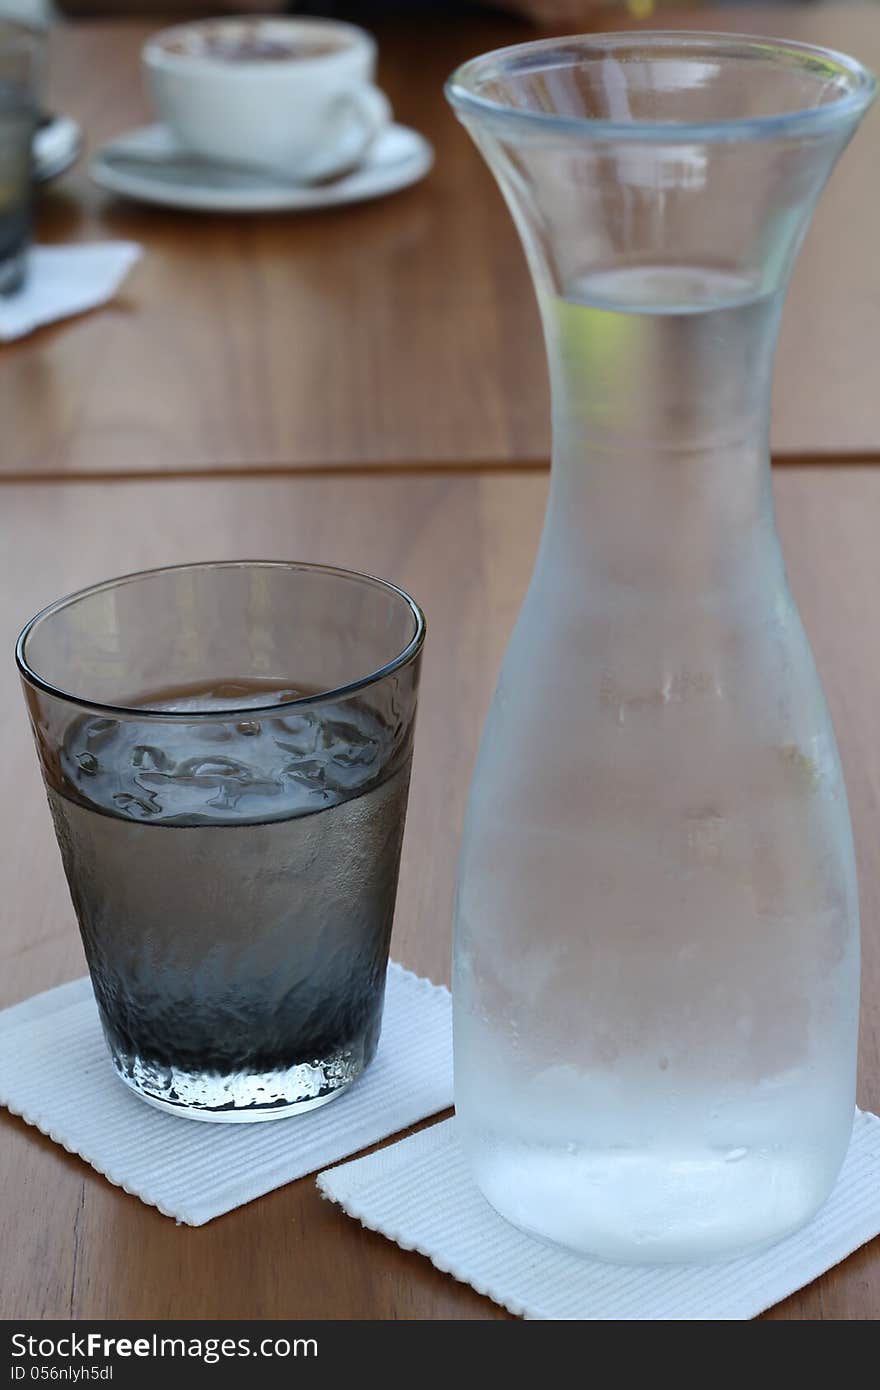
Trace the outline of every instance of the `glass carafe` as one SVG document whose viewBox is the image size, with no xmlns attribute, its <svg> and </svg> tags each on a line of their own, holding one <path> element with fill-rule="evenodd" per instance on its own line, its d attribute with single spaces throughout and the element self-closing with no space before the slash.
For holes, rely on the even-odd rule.
<svg viewBox="0 0 880 1390">
<path fill-rule="evenodd" d="M 502 667 L 472 783 L 460 867 L 454 970 L 456 1104 L 461 1137 L 480 1188 L 497 1211 L 526 1231 L 612 1262 L 709 1262 L 771 1243 L 805 1223 L 827 1197 L 845 1154 L 853 1120 L 859 977 L 857 889 L 849 815 L 835 740 L 807 638 L 788 586 L 774 522 L 767 441 L 772 362 L 785 285 L 822 186 L 873 97 L 874 79 L 854 60 L 805 46 L 711 34 L 640 33 L 537 42 L 474 59 L 452 76 L 447 93 L 499 182 L 524 244 L 540 305 L 551 379 L 554 447 L 549 503 L 534 573 Z"/>
</svg>

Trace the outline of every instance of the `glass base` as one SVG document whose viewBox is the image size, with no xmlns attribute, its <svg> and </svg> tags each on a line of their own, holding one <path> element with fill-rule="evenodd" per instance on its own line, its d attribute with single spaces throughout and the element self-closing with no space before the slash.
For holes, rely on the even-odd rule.
<svg viewBox="0 0 880 1390">
<path fill-rule="evenodd" d="M 495 1148 L 476 1157 L 475 1178 L 488 1203 L 506 1220 L 531 1237 L 605 1263 L 628 1266 L 711 1265 L 758 1253 L 800 1229 L 811 1219 L 828 1196 L 839 1166 L 836 1154 L 782 1153 L 731 1147 L 722 1158 L 694 1147 L 680 1152 L 580 1151 L 572 1144 L 559 1151 L 521 1145 Z"/>
<path fill-rule="evenodd" d="M 343 1093 L 365 1070 L 362 1060 L 344 1051 L 320 1062 L 295 1064 L 289 1068 L 266 1073 L 238 1072 L 228 1074 L 188 1072 L 129 1057 L 123 1059 L 111 1054 L 115 1071 L 122 1081 L 142 1099 L 155 1108 L 190 1119 L 218 1123 L 250 1123 L 283 1118 L 318 1108 Z"/>
</svg>

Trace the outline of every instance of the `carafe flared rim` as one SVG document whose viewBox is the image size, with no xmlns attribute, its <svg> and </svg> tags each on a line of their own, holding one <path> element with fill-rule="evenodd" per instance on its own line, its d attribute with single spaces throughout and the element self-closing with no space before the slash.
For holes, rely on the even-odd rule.
<svg viewBox="0 0 880 1390">
<path fill-rule="evenodd" d="M 548 135 L 571 136 L 590 141 L 665 144 L 758 141 L 819 134 L 855 122 L 873 101 L 878 84 L 875 75 L 857 60 L 831 49 L 792 41 L 721 32 L 657 30 L 593 34 L 532 41 L 503 48 L 470 59 L 456 69 L 446 83 L 446 96 L 461 119 L 494 128 L 509 138 Z M 668 55 L 677 48 L 683 57 L 699 58 L 713 53 L 719 60 L 762 59 L 770 73 L 800 69 L 805 77 L 815 77 L 818 94 L 823 78 L 840 90 L 831 100 L 804 104 L 774 113 L 693 121 L 674 119 L 614 119 L 520 106 L 482 94 L 482 86 L 540 67 L 571 66 L 593 59 L 631 61 L 637 56 Z"/>
</svg>

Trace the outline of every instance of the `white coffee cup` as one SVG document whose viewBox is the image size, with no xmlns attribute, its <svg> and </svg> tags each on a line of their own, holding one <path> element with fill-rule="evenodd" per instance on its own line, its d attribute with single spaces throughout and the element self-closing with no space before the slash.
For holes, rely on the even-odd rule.
<svg viewBox="0 0 880 1390">
<path fill-rule="evenodd" d="M 371 36 L 356 26 L 335 20 L 282 18 L 223 18 L 181 24 L 155 34 L 144 45 L 142 56 L 151 92 L 160 117 L 186 149 L 206 159 L 270 169 L 304 181 L 327 177 L 359 163 L 391 114 L 387 99 L 373 83 L 377 48 Z"/>
</svg>

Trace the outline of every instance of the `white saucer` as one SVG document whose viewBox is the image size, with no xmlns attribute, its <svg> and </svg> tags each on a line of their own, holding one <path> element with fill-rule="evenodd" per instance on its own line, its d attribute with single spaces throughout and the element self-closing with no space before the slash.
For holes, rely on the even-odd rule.
<svg viewBox="0 0 880 1390">
<path fill-rule="evenodd" d="M 72 118 L 47 114 L 41 120 L 33 139 L 33 174 L 35 182 L 42 184 L 52 180 L 71 167 L 78 159 L 83 147 L 83 137 L 81 128 Z"/>
<path fill-rule="evenodd" d="M 157 123 L 128 133 L 99 148 L 89 167 L 90 176 L 99 185 L 117 193 L 146 202 L 182 209 L 228 213 L 317 209 L 384 196 L 415 183 L 428 172 L 433 162 L 433 148 L 418 132 L 394 123 L 381 132 L 361 166 L 331 181 L 309 185 L 286 183 L 271 172 L 210 163 L 184 151 L 167 128 Z"/>
</svg>

